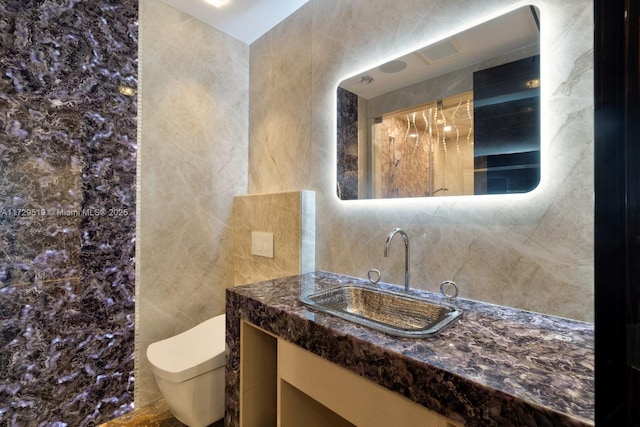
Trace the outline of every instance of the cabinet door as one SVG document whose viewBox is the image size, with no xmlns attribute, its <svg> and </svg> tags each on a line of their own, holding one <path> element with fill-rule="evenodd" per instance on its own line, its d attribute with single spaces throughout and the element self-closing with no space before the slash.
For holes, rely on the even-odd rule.
<svg viewBox="0 0 640 427">
<path fill-rule="evenodd" d="M 531 57 L 475 72 L 473 76 L 474 120 L 474 160 L 475 174 L 474 181 L 475 189 L 474 194 L 488 194 L 521 193 L 533 190 L 540 181 L 540 65 L 539 54 Z"/>
</svg>

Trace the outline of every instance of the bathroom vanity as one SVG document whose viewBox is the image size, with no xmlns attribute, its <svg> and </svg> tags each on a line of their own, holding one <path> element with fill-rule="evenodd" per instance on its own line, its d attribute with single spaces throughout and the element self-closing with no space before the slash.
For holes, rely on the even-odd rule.
<svg viewBox="0 0 640 427">
<path fill-rule="evenodd" d="M 531 426 L 589 426 L 594 424 L 594 345 L 592 324 L 462 299 L 456 303 L 465 313 L 453 325 L 431 337 L 421 339 L 396 337 L 308 308 L 299 302 L 300 292 L 312 292 L 345 283 L 367 284 L 360 279 L 320 271 L 227 289 L 226 315 L 227 320 L 226 405 L 225 426 L 265 426 L 399 426 L 418 425 L 443 427 L 508 425 Z M 411 291 L 437 300 L 440 296 L 422 291 Z"/>
</svg>

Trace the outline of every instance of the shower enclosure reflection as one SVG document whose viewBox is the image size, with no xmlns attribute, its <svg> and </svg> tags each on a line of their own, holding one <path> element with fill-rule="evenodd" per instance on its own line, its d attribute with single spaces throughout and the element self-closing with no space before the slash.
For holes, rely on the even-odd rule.
<svg viewBox="0 0 640 427">
<path fill-rule="evenodd" d="M 352 76 L 339 83 L 337 91 L 337 193 L 342 200 L 378 198 L 433 197 L 529 192 L 540 182 L 540 93 L 539 16 L 536 7 L 527 5 L 433 44 Z"/>
<path fill-rule="evenodd" d="M 370 192 L 374 198 L 418 197 L 444 195 L 474 195 L 473 114 L 472 91 L 459 95 L 384 116 L 372 126 L 372 140 Z"/>
</svg>

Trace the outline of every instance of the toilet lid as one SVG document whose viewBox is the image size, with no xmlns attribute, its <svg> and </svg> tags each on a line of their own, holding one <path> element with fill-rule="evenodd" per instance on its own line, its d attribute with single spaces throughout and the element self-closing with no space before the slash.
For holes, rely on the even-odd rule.
<svg viewBox="0 0 640 427">
<path fill-rule="evenodd" d="M 225 365 L 225 314 L 209 319 L 182 333 L 158 342 L 149 345 L 147 349 L 147 358 L 154 367 L 154 373 L 163 379 L 174 382 L 182 382 Z"/>
</svg>

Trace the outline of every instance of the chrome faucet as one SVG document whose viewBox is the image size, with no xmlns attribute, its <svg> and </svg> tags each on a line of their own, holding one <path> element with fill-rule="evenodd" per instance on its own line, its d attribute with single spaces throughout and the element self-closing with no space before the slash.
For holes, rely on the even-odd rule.
<svg viewBox="0 0 640 427">
<path fill-rule="evenodd" d="M 405 292 L 408 292 L 410 287 L 410 274 L 409 265 L 410 261 L 409 246 L 409 239 L 406 233 L 400 228 L 394 228 L 388 235 L 386 239 L 384 252 L 384 256 L 388 258 L 390 244 L 393 238 L 396 234 L 400 234 L 404 240 L 405 250 L 405 282 L 404 284 L 405 288 Z"/>
</svg>

